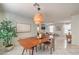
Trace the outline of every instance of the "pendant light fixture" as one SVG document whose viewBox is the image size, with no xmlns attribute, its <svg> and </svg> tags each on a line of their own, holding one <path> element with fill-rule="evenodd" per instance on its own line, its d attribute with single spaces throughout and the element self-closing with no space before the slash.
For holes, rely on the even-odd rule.
<svg viewBox="0 0 79 59">
<path fill-rule="evenodd" d="M 40 10 L 42 9 L 40 8 L 39 4 L 35 3 L 34 5 L 37 9 L 38 12 L 35 14 L 34 19 L 35 24 L 39 25 L 43 23 L 44 21 L 44 17 Z"/>
</svg>

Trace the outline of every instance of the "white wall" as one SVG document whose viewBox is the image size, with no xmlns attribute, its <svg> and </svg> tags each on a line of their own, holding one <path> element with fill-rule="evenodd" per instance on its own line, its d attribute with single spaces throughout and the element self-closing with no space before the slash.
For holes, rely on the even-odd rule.
<svg viewBox="0 0 79 59">
<path fill-rule="evenodd" d="M 26 18 L 13 14 L 7 13 L 6 17 L 7 15 L 9 17 L 17 23 L 15 24 L 19 23 L 23 23 L 32 25 L 31 26 L 31 32 L 25 33 L 18 33 L 18 37 L 25 37 L 34 36 L 36 33 L 36 29 L 35 25 L 32 20 L 33 19 L 28 19 L 26 16 Z"/>
<path fill-rule="evenodd" d="M 71 24 L 72 30 L 72 44 L 74 44 L 79 45 L 79 15 L 75 15 L 77 16 L 72 16 L 72 26 Z"/>
<path fill-rule="evenodd" d="M 3 17 L 4 19 L 5 15 L 4 13 L 0 11 L 0 19 L 1 21 Z"/>
<path fill-rule="evenodd" d="M 64 33 L 63 24 L 62 23 L 58 23 L 56 24 L 55 25 L 55 33 L 56 33 L 61 37 L 62 37 Z M 61 30 L 56 30 L 59 28 Z"/>
</svg>

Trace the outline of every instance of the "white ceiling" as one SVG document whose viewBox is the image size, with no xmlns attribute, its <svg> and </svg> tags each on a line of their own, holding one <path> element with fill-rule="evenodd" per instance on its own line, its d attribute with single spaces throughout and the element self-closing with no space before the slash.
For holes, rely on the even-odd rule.
<svg viewBox="0 0 79 59">
<path fill-rule="evenodd" d="M 39 4 L 41 8 L 41 12 L 44 14 L 45 20 L 49 22 L 54 21 L 67 20 L 68 22 L 69 18 L 68 20 L 63 18 L 68 18 L 74 15 L 75 15 L 79 14 L 79 4 L 77 3 L 39 3 Z M 33 3 L 10 3 L 8 4 L 7 2 L 6 4 L 2 4 L 3 8 L 6 12 L 17 13 L 15 14 L 21 15 L 27 17 L 32 20 L 33 18 L 33 17 L 37 11 L 35 7 L 34 8 Z"/>
</svg>

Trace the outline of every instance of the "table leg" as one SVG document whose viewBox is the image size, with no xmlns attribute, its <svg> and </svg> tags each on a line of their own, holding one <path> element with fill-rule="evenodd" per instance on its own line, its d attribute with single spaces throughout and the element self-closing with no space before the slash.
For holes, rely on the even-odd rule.
<svg viewBox="0 0 79 59">
<path fill-rule="evenodd" d="M 36 53 L 37 51 L 37 46 L 35 47 L 36 49 Z"/>
<path fill-rule="evenodd" d="M 40 44 L 39 48 L 42 49 L 42 44 Z"/>
<path fill-rule="evenodd" d="M 22 52 L 22 56 L 24 54 L 25 48 L 24 48 Z"/>
<path fill-rule="evenodd" d="M 43 44 L 43 51 L 45 51 L 45 44 Z"/>
<path fill-rule="evenodd" d="M 32 56 L 34 53 L 34 47 L 32 47 Z"/>
</svg>

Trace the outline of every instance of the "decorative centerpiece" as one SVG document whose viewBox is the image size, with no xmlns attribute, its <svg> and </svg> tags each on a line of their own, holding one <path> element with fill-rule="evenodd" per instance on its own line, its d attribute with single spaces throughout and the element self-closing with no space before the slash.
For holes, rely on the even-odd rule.
<svg viewBox="0 0 79 59">
<path fill-rule="evenodd" d="M 12 42 L 13 38 L 16 37 L 16 28 L 11 21 L 6 18 L 6 19 L 1 21 L 0 24 L 0 40 L 2 41 L 3 45 L 5 48 L 5 49 L 9 50 L 13 48 L 14 44 Z"/>
</svg>

